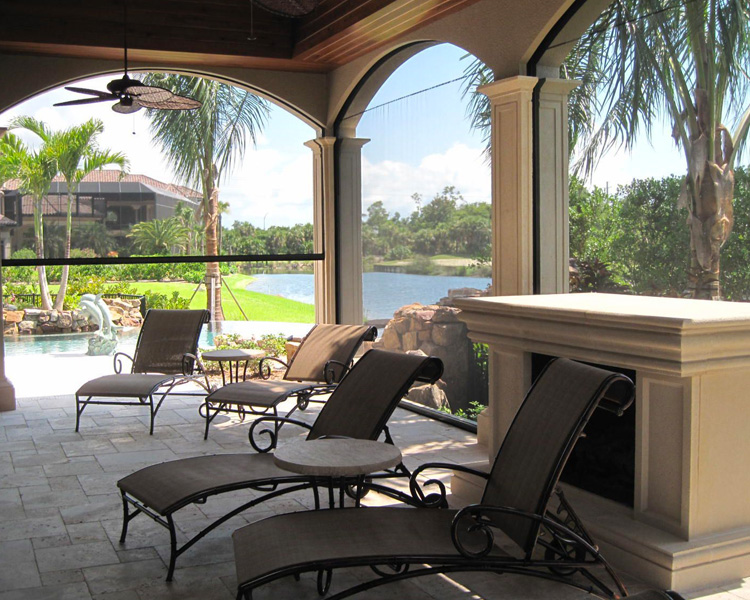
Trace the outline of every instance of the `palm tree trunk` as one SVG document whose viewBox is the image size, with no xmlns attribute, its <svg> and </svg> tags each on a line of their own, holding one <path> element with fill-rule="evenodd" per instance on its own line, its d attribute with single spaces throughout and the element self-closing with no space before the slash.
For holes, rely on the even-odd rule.
<svg viewBox="0 0 750 600">
<path fill-rule="evenodd" d="M 34 227 L 37 258 L 44 259 L 44 247 L 43 224 L 42 206 L 41 199 L 34 198 Z M 37 267 L 39 282 L 41 302 L 41 308 L 44 310 L 52 310 L 52 304 L 47 279 L 45 266 L 42 265 Z"/>
<path fill-rule="evenodd" d="M 222 303 L 220 266 L 218 262 L 206 262 L 206 270 L 207 306 L 212 312 L 211 319 L 217 321 L 224 321 Z M 218 217 L 218 203 L 219 189 L 213 186 L 209 193 L 208 210 L 204 211 L 205 217 L 205 233 L 206 255 L 211 256 L 218 256 L 218 239 L 217 235 Z"/>
<path fill-rule="evenodd" d="M 733 215 L 734 171 L 730 168 L 728 158 L 732 151 L 731 140 L 725 128 L 719 124 L 713 130 L 714 135 L 710 135 L 711 128 L 705 94 L 698 90 L 696 94 L 696 106 L 698 117 L 699 135 L 691 141 L 688 153 L 688 172 L 683 193 L 683 200 L 688 211 L 687 223 L 690 231 L 690 264 L 688 276 L 688 293 L 692 298 L 716 300 L 721 300 L 720 279 L 720 250 L 728 238 L 733 226 Z"/>
<path fill-rule="evenodd" d="M 62 268 L 60 286 L 55 299 L 54 310 L 62 311 L 66 294 L 69 275 L 69 265 L 65 264 Z M 70 258 L 72 230 L 72 204 L 73 196 L 69 192 L 67 202 L 66 227 L 66 239 L 64 251 L 64 258 Z"/>
</svg>

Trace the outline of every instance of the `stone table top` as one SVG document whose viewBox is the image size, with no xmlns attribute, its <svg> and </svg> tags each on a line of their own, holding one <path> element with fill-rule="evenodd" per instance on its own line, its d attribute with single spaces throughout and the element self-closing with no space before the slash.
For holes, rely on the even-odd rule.
<svg viewBox="0 0 750 600">
<path fill-rule="evenodd" d="M 301 440 L 281 445 L 274 453 L 274 460 L 277 466 L 293 472 L 306 475 L 326 477 L 351 477 L 364 475 L 395 466 L 401 462 L 402 455 L 399 449 L 391 444 L 368 440 L 331 438 L 333 439 Z"/>
</svg>

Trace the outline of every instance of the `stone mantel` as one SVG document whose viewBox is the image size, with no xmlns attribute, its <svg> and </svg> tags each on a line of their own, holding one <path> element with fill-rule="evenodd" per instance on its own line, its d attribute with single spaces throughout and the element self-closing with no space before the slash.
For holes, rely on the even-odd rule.
<svg viewBox="0 0 750 600">
<path fill-rule="evenodd" d="M 750 304 L 603 294 L 561 294 L 461 299 L 456 301 L 471 339 L 489 344 L 489 407 L 480 420 L 480 432 L 493 458 L 531 382 L 531 354 L 540 353 L 635 370 L 636 378 L 636 422 L 633 509 L 585 493 L 583 517 L 614 563 L 661 587 L 688 590 L 750 576 L 750 443 Z"/>
<path fill-rule="evenodd" d="M 644 368 L 665 374 L 686 376 L 717 369 L 750 367 L 750 303 L 737 303 L 592 293 L 458 299 L 455 304 L 463 310 L 462 318 L 468 325 L 473 340 L 527 349 L 537 352 L 635 369 Z"/>
</svg>

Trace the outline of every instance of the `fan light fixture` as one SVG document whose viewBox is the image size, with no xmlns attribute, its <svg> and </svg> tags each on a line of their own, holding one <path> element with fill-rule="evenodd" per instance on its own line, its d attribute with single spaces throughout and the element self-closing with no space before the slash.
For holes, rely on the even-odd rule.
<svg viewBox="0 0 750 600">
<path fill-rule="evenodd" d="M 301 17 L 310 13 L 320 4 L 321 0 L 250 0 L 255 4 L 268 11 L 286 17 Z"/>
<path fill-rule="evenodd" d="M 136 112 L 142 108 L 166 110 L 188 110 L 195 109 L 201 106 L 201 102 L 193 99 L 175 94 L 167 89 L 155 86 L 150 86 L 128 76 L 127 16 L 127 8 L 125 4 L 124 31 L 124 74 L 122 78 L 111 81 L 106 85 L 108 92 L 70 86 L 64 89 L 77 93 L 86 94 L 94 97 L 57 103 L 53 106 L 64 106 L 88 104 L 114 100 L 118 101 L 112 107 L 113 111 L 123 114 L 128 114 Z"/>
</svg>

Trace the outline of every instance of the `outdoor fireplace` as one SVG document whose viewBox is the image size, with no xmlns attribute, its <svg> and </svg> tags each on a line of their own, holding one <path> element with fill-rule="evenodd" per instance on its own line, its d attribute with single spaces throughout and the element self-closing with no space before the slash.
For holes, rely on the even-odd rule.
<svg viewBox="0 0 750 600">
<path fill-rule="evenodd" d="M 534 370 L 534 354 L 564 357 L 634 371 L 636 380 L 634 430 L 633 508 L 570 487 L 568 492 L 593 534 L 617 565 L 660 587 L 686 590 L 729 582 L 750 575 L 750 470 L 746 468 L 750 441 L 750 304 L 603 294 L 562 294 L 466 299 L 456 301 L 473 340 L 490 345 L 490 407 L 479 419 L 480 439 L 485 441 L 493 458 L 531 382 Z"/>
</svg>

